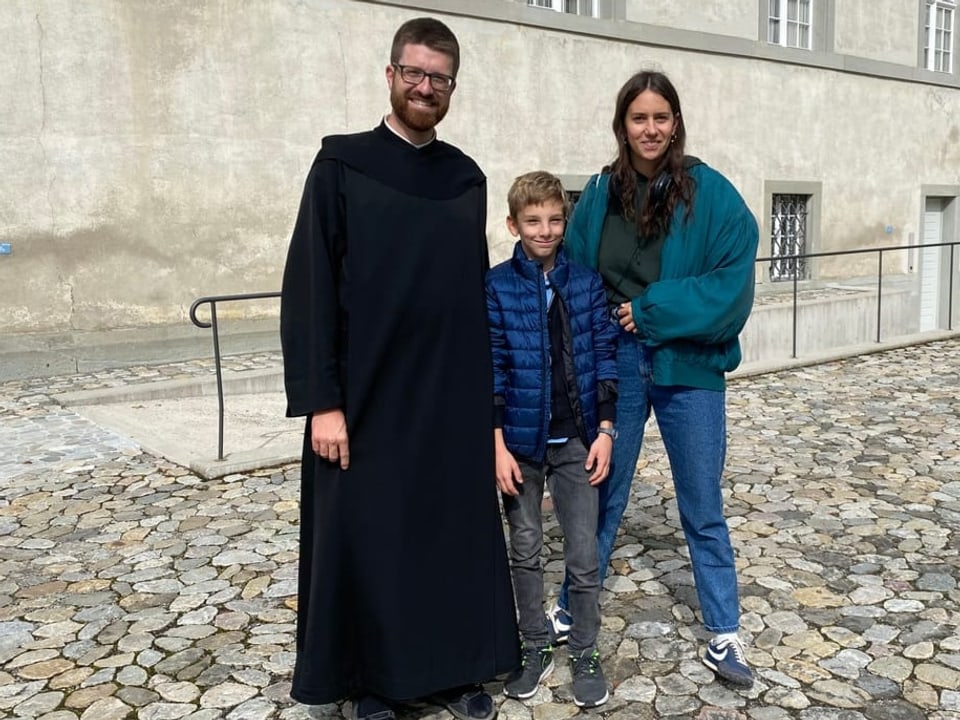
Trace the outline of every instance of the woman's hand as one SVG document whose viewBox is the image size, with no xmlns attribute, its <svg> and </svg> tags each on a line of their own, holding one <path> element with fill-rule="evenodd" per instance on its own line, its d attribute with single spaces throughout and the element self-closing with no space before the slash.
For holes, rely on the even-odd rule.
<svg viewBox="0 0 960 720">
<path fill-rule="evenodd" d="M 632 304 L 629 302 L 623 302 L 617 308 L 617 314 L 620 326 L 627 332 L 634 333 L 637 329 L 632 312 Z"/>
</svg>

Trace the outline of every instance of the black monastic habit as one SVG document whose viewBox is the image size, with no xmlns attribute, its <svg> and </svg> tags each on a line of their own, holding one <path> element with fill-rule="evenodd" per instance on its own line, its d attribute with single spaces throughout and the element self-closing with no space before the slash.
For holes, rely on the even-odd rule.
<svg viewBox="0 0 960 720">
<path fill-rule="evenodd" d="M 325 138 L 307 179 L 283 278 L 281 324 L 288 416 L 308 416 L 303 449 L 297 655 L 291 695 L 300 702 L 319 705 L 364 692 L 394 699 L 421 698 L 442 689 L 487 680 L 519 665 L 515 611 L 496 493 L 491 409 L 492 375 L 483 286 L 487 266 L 485 178 L 474 162 L 456 148 L 437 140 L 418 150 L 382 125 L 371 132 Z M 316 456 L 311 449 L 309 413 L 339 407 L 345 411 L 351 461 L 347 471 Z"/>
</svg>

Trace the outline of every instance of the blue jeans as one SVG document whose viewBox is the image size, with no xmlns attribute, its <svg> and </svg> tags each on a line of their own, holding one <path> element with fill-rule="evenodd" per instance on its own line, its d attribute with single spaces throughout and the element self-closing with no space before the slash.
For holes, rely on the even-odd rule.
<svg viewBox="0 0 960 720">
<path fill-rule="evenodd" d="M 574 438 L 562 444 L 548 444 L 544 464 L 517 459 L 523 478 L 518 497 L 503 495 L 503 504 L 510 531 L 510 558 L 519 618 L 519 628 L 525 643 L 534 647 L 543 647 L 549 643 L 548 628 L 543 606 L 543 572 L 541 562 L 543 540 L 541 507 L 545 479 L 549 486 L 556 514 L 564 536 L 564 561 L 569 588 L 570 609 L 577 620 L 570 631 L 569 646 L 574 653 L 594 647 L 600 625 L 599 595 L 600 587 L 597 542 L 598 490 L 589 484 L 590 472 L 584 468 L 588 453 L 579 439 Z"/>
<path fill-rule="evenodd" d="M 629 499 L 630 490 L 641 448 L 645 423 L 653 409 L 671 466 L 681 524 L 690 552 L 695 584 L 705 628 L 714 633 L 735 632 L 739 629 L 739 599 L 733 551 L 723 510 L 721 482 L 726 450 L 725 392 L 681 386 L 657 386 L 652 381 L 651 350 L 626 333 L 620 333 L 617 353 L 619 388 L 617 407 L 617 427 L 620 435 L 614 445 L 610 477 L 600 487 L 598 533 L 598 548 L 601 583 L 607 571 L 617 532 Z M 568 608 L 565 581 L 559 600 L 561 607 Z"/>
</svg>

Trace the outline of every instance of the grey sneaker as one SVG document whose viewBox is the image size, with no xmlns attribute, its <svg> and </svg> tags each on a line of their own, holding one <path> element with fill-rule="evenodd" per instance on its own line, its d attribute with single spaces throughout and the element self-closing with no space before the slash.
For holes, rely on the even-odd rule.
<svg viewBox="0 0 960 720">
<path fill-rule="evenodd" d="M 570 657 L 572 668 L 572 681 L 574 701 L 578 707 L 591 708 L 604 704 L 609 698 L 608 690 L 600 664 L 598 651 L 594 648 L 588 648 L 578 653 L 571 652 Z"/>
<path fill-rule="evenodd" d="M 549 645 L 539 648 L 525 644 L 522 650 L 522 666 L 509 675 L 504 685 L 504 694 L 508 697 L 518 699 L 527 699 L 535 695 L 540 683 L 550 675 L 554 669 L 553 654 L 553 648 Z"/>
</svg>

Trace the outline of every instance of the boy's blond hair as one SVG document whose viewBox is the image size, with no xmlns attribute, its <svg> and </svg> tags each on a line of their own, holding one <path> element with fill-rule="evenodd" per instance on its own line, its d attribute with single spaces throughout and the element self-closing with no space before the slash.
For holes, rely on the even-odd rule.
<svg viewBox="0 0 960 720">
<path fill-rule="evenodd" d="M 540 205 L 553 200 L 560 202 L 563 208 L 564 218 L 568 218 L 570 211 L 570 202 L 559 178 L 545 171 L 532 171 L 519 176 L 514 181 L 508 193 L 508 205 L 510 217 L 516 220 L 520 212 L 525 208 L 531 205 Z"/>
</svg>

